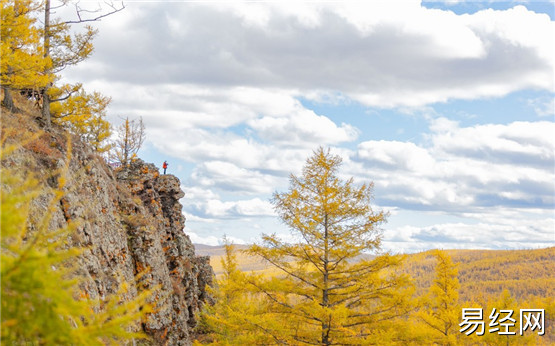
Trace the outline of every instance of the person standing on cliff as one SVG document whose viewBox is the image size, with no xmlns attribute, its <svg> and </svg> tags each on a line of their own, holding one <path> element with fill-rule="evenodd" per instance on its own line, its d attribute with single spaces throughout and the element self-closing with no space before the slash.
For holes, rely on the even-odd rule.
<svg viewBox="0 0 555 346">
<path fill-rule="evenodd" d="M 164 172 L 164 174 L 166 174 L 166 170 L 168 166 L 168 165 L 167 161 L 164 161 L 163 166 L 162 165 Z"/>
</svg>

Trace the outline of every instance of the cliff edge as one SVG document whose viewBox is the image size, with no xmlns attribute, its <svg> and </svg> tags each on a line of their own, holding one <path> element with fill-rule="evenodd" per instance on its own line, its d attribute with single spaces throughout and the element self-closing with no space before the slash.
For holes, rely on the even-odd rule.
<svg viewBox="0 0 555 346">
<path fill-rule="evenodd" d="M 57 188 L 62 167 L 69 165 L 69 169 L 65 176 L 64 195 L 50 222 L 50 228 L 63 227 L 71 220 L 76 220 L 78 225 L 70 240 L 70 244 L 85 249 L 78 259 L 78 274 L 84 279 L 80 287 L 84 296 L 94 299 L 116 294 L 122 282 L 135 283 L 122 299 L 127 300 L 134 298 L 143 289 L 156 289 L 152 299 L 155 303 L 155 309 L 142 323 L 135 326 L 135 330 L 144 330 L 155 344 L 166 345 L 191 345 L 190 332 L 197 322 L 196 315 L 203 303 L 209 300 L 205 287 L 211 284 L 213 275 L 208 256 L 201 257 L 195 256 L 194 246 L 184 231 L 185 220 L 179 199 L 185 195 L 176 176 L 160 174 L 156 166 L 137 160 L 127 170 L 113 170 L 103 158 L 73 135 L 69 146 L 67 132 L 55 126 L 47 132 L 42 132 L 31 114 L 13 114 L 2 109 L 2 135 L 7 143 L 21 143 L 19 149 L 1 162 L 2 167 L 32 174 L 48 185 Z M 43 197 L 34 201 L 33 209 L 34 213 L 45 213 L 48 201 Z M 141 272 L 140 280 L 134 279 Z"/>
</svg>

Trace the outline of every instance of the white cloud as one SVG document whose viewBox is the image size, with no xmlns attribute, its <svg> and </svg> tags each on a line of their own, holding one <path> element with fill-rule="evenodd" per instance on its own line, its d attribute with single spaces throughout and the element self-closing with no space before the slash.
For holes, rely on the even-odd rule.
<svg viewBox="0 0 555 346">
<path fill-rule="evenodd" d="M 200 235 L 193 231 L 186 230 L 185 232 L 189 237 L 191 241 L 195 244 L 201 244 L 215 246 L 219 246 L 223 244 L 223 234 L 221 237 L 213 236 L 204 236 Z M 226 235 L 227 239 L 234 244 L 246 244 L 245 240 L 232 236 Z"/>
<path fill-rule="evenodd" d="M 319 145 L 328 144 L 334 144 L 353 141 L 357 138 L 359 131 L 354 127 L 348 124 L 343 124 L 339 127 L 328 118 L 324 116 L 320 116 L 311 111 L 304 110 L 290 116 L 273 117 L 269 116 L 263 117 L 249 121 L 248 124 L 256 131 L 258 136 L 267 140 L 286 146 L 299 146 L 313 148 Z"/>
<path fill-rule="evenodd" d="M 551 122 L 516 122 L 506 125 L 479 125 L 460 129 L 456 124 L 443 121 L 434 121 L 431 127 L 437 131 L 430 136 L 430 144 L 426 146 L 418 146 L 411 142 L 383 141 L 368 141 L 359 144 L 356 154 L 349 163 L 349 170 L 374 181 L 381 194 L 377 196 L 378 201 L 386 205 L 399 205 L 410 209 L 419 208 L 455 211 L 484 206 L 509 206 L 513 205 L 546 208 L 551 208 L 555 203 L 554 170 L 555 154 L 555 124 Z"/>
<path fill-rule="evenodd" d="M 384 233 L 383 248 L 397 252 L 416 252 L 431 248 L 454 249 L 528 249 L 551 246 L 555 246 L 555 238 L 553 232 L 553 227 L 555 220 L 552 215 L 544 211 L 533 218 L 522 218 L 523 215 L 527 215 L 527 210 L 519 210 L 517 213 L 521 219 L 510 218 L 500 219 L 490 211 L 485 210 L 474 215 L 477 222 L 465 223 L 460 222 L 435 224 L 423 227 L 405 226 L 387 229 Z M 507 213 L 502 209 L 495 212 Z"/>
<path fill-rule="evenodd" d="M 539 88 L 549 90 L 553 89 L 554 25 L 547 15 L 537 14 L 520 6 L 504 11 L 487 10 L 465 15 L 456 15 L 452 12 L 421 7 L 419 1 L 389 2 L 304 3 L 299 5 L 270 3 L 233 3 L 224 5 L 211 3 L 129 3 L 129 15 L 125 14 L 126 29 L 101 35 L 97 42 L 95 60 L 72 71 L 79 81 L 95 66 L 95 79 L 148 85 L 160 103 L 174 103 L 180 100 L 165 100 L 178 94 L 179 90 L 167 91 L 164 85 L 189 85 L 199 89 L 241 88 L 258 90 L 272 88 L 281 93 L 298 94 L 339 93 L 368 105 L 384 107 L 417 106 L 454 99 L 465 99 L 505 95 L 510 92 L 524 88 Z M 222 112 L 222 108 L 200 110 L 198 115 Z M 179 101 L 190 101 L 185 97 Z"/>
<path fill-rule="evenodd" d="M 209 161 L 198 165 L 192 175 L 192 179 L 191 184 L 206 187 L 217 187 L 223 190 L 234 192 L 237 194 L 252 193 L 269 193 L 273 192 L 273 188 L 276 184 L 276 177 L 269 174 L 264 174 L 256 170 L 249 170 L 228 162 L 216 161 Z"/>
<path fill-rule="evenodd" d="M 206 219 L 216 219 L 239 218 L 275 216 L 272 205 L 267 201 L 261 200 L 259 197 L 247 200 L 231 201 L 223 201 L 220 199 L 211 199 L 203 201 L 185 202 L 184 207 L 184 212 L 186 215 L 191 214 Z"/>
<path fill-rule="evenodd" d="M 181 188 L 185 193 L 184 200 L 198 201 L 214 199 L 220 198 L 216 193 L 209 189 L 207 189 L 197 186 L 183 186 L 182 184 Z"/>
<path fill-rule="evenodd" d="M 359 144 L 357 154 L 360 159 L 373 166 L 381 166 L 396 169 L 407 170 L 421 174 L 434 172 L 435 168 L 435 161 L 427 150 L 418 146 L 411 142 L 385 141 L 367 141 Z"/>
<path fill-rule="evenodd" d="M 555 141 L 553 137 L 555 130 L 555 123 L 546 121 L 542 122 L 514 122 L 508 125 L 496 125 L 490 124 L 458 129 L 454 131 L 442 131 L 432 136 L 435 149 L 438 153 L 451 154 L 457 154 L 464 157 L 486 160 L 490 163 L 496 162 L 522 164 L 529 166 L 538 166 L 552 165 L 555 158 Z"/>
<path fill-rule="evenodd" d="M 216 246 L 220 245 L 221 241 L 221 239 L 215 236 L 208 236 L 204 237 L 199 235 L 192 231 L 186 230 L 185 232 L 189 237 L 193 244 L 203 244 L 207 245 Z"/>
<path fill-rule="evenodd" d="M 536 114 L 541 117 L 545 117 L 549 116 L 554 117 L 555 115 L 555 97 L 544 97 L 542 98 L 534 98 L 528 100 L 528 105 L 533 108 Z"/>
</svg>

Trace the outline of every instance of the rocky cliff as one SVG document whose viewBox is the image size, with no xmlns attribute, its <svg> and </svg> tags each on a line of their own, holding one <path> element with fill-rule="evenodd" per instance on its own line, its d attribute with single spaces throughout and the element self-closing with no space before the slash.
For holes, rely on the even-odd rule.
<svg viewBox="0 0 555 346">
<path fill-rule="evenodd" d="M 186 345 L 191 343 L 190 336 L 191 329 L 196 323 L 196 315 L 207 296 L 205 285 L 211 283 L 213 273 L 207 257 L 197 257 L 190 239 L 184 232 L 185 219 L 182 214 L 179 199 L 184 196 L 177 177 L 170 175 L 161 175 L 155 166 L 138 160 L 127 170 L 115 170 L 105 163 L 104 159 L 74 136 L 68 145 L 68 134 L 62 129 L 56 127 L 35 137 L 41 130 L 31 115 L 20 114 L 14 115 L 2 110 L 2 135 L 10 143 L 23 143 L 19 149 L 2 162 L 3 167 L 10 167 L 22 172 L 32 172 L 50 186 L 58 188 L 60 176 L 65 175 L 64 196 L 54 213 L 49 227 L 63 227 L 71 220 L 77 221 L 77 228 L 70 241 L 74 245 L 85 249 L 78 261 L 79 275 L 84 278 L 81 288 L 85 296 L 92 298 L 102 298 L 116 293 L 123 281 L 135 283 L 123 299 L 132 299 L 140 290 L 157 288 L 153 298 L 157 307 L 137 329 L 145 330 L 155 344 L 174 345 Z M 35 201 L 34 209 L 36 213 L 45 213 L 47 201 L 44 197 Z M 67 173 L 61 173 L 67 164 L 69 168 Z M 134 280 L 138 273 L 143 273 L 139 280 Z"/>
</svg>

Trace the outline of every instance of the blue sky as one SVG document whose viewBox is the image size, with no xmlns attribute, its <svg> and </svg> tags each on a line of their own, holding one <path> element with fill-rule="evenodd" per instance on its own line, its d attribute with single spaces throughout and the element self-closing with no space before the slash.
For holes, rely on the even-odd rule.
<svg viewBox="0 0 555 346">
<path fill-rule="evenodd" d="M 390 211 L 389 222 L 383 226 L 385 251 L 411 252 L 434 248 L 516 249 L 555 246 L 555 143 L 554 78 L 555 45 L 554 2 L 430 1 L 401 0 L 360 2 L 126 2 L 126 10 L 100 22 L 94 56 L 66 73 L 66 80 L 83 82 L 86 89 L 99 91 L 113 98 L 108 117 L 117 124 L 121 117 L 143 118 L 147 128 L 147 141 L 139 156 L 160 166 L 165 159 L 170 165 L 168 172 L 179 177 L 186 195 L 182 200 L 187 233 L 195 243 L 217 244 L 225 234 L 239 244 L 256 241 L 262 233 L 276 233 L 290 239 L 290 232 L 277 220 L 269 200 L 273 192 L 287 190 L 289 173 L 299 174 L 305 161 L 317 146 L 325 146 L 343 157 L 342 176 L 375 183 L 375 208 Z"/>
</svg>

